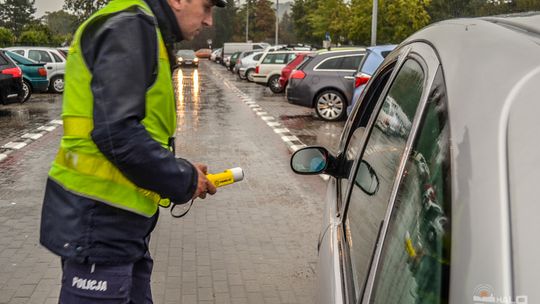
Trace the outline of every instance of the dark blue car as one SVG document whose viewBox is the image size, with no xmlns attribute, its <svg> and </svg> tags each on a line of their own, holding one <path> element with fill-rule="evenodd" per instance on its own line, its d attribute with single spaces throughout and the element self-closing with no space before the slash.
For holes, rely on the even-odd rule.
<svg viewBox="0 0 540 304">
<path fill-rule="evenodd" d="M 383 45 L 381 46 L 375 46 L 366 48 L 366 55 L 363 60 L 360 64 L 357 73 L 355 74 L 354 91 L 352 99 L 347 108 L 347 116 L 349 115 L 360 96 L 367 83 L 371 77 L 375 72 L 379 66 L 390 52 L 397 46 L 395 45 Z"/>
</svg>

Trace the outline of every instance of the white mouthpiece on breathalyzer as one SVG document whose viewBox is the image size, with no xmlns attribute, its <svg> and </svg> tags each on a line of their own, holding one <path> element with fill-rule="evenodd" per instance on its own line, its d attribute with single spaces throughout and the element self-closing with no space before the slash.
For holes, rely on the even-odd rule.
<svg viewBox="0 0 540 304">
<path fill-rule="evenodd" d="M 238 167 L 234 167 L 236 168 L 231 168 L 230 171 L 232 172 L 233 176 L 233 178 L 235 182 L 243 180 L 244 176 L 244 172 L 243 172 L 242 168 Z"/>
</svg>

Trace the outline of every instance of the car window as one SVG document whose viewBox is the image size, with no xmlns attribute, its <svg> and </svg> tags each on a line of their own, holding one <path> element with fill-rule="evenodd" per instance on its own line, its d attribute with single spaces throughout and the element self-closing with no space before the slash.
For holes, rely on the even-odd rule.
<svg viewBox="0 0 540 304">
<path fill-rule="evenodd" d="M 11 51 L 6 51 L 6 55 L 7 55 L 11 58 L 18 63 L 23 64 L 35 64 L 36 62 L 29 59 Z"/>
<path fill-rule="evenodd" d="M 265 64 L 271 64 L 274 60 L 274 58 L 275 54 L 267 54 L 267 56 L 263 59 L 262 63 Z"/>
<path fill-rule="evenodd" d="M 289 54 L 276 54 L 274 57 L 274 61 L 271 63 L 278 64 L 283 64 L 287 63 L 287 55 Z"/>
<path fill-rule="evenodd" d="M 254 56 L 253 55 L 253 60 L 259 60 L 262 55 L 263 54 L 258 54 Z"/>
<path fill-rule="evenodd" d="M 56 55 L 56 54 L 52 52 L 49 54 L 52 54 L 54 58 L 55 61 L 59 63 L 61 63 L 64 61 L 59 57 L 61 56 Z"/>
<path fill-rule="evenodd" d="M 8 62 L 4 57 L 0 55 L 0 65 L 7 65 L 8 63 Z"/>
<path fill-rule="evenodd" d="M 446 98 L 442 76 L 439 70 L 425 111 L 425 115 L 407 161 L 402 179 L 400 183 L 390 219 L 378 270 L 376 275 L 372 303 L 448 303 L 448 295 L 451 239 L 450 222 L 451 191 L 449 153 L 449 129 L 446 108 Z"/>
<path fill-rule="evenodd" d="M 365 56 L 361 55 L 356 55 L 354 56 L 349 56 L 343 57 L 340 68 L 342 70 L 347 70 L 356 71 L 358 68 L 362 59 Z"/>
<path fill-rule="evenodd" d="M 324 61 L 316 67 L 316 70 L 336 70 L 340 67 L 342 59 L 341 57 L 332 57 L 334 58 L 330 58 L 325 61 Z"/>
<path fill-rule="evenodd" d="M 361 163 L 352 177 L 353 183 L 345 216 L 345 235 L 349 250 L 349 255 L 352 268 L 352 277 L 356 298 L 360 297 L 368 271 L 372 255 L 380 226 L 385 214 L 398 168 L 411 127 L 411 122 L 423 92 L 424 74 L 419 62 L 409 59 L 402 65 L 389 89 L 374 123 L 361 158 Z"/>
<path fill-rule="evenodd" d="M 24 50 L 12 50 L 12 52 L 19 54 L 23 56 L 24 56 Z"/>
<path fill-rule="evenodd" d="M 53 61 L 48 52 L 40 50 L 30 50 L 28 56 L 29 58 L 38 62 L 45 62 L 49 63 L 53 62 Z"/>
<path fill-rule="evenodd" d="M 294 60 L 297 56 L 297 54 L 293 53 L 289 54 L 288 55 L 287 62 L 285 63 L 289 63 Z"/>
</svg>

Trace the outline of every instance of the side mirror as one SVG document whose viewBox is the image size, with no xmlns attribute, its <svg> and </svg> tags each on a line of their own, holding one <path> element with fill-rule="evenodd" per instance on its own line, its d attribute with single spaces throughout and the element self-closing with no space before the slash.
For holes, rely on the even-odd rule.
<svg viewBox="0 0 540 304">
<path fill-rule="evenodd" d="M 290 166 L 294 173 L 305 175 L 312 175 L 319 174 L 325 172 L 329 165 L 329 160 L 332 158 L 329 153 L 325 148 L 321 147 L 306 147 L 296 151 L 292 156 Z"/>
</svg>

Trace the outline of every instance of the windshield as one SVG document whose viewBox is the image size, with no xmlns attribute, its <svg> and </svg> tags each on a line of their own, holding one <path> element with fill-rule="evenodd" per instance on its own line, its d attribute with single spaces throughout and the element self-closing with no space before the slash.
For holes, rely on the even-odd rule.
<svg viewBox="0 0 540 304">
<path fill-rule="evenodd" d="M 195 52 L 192 50 L 180 50 L 177 52 L 177 56 L 179 57 L 188 58 L 194 58 L 195 56 Z"/>
</svg>

